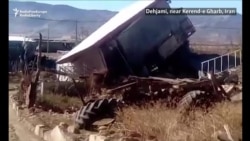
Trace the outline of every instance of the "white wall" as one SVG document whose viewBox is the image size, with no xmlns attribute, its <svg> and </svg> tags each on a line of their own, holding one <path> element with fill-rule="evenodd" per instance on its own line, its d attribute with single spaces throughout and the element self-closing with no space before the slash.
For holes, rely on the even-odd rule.
<svg viewBox="0 0 250 141">
<path fill-rule="evenodd" d="M 73 72 L 73 65 L 70 63 L 65 63 L 63 64 L 57 64 L 56 66 L 56 70 L 59 71 L 67 73 Z M 63 75 L 61 75 L 57 74 L 57 79 L 60 81 L 71 81 L 70 77 Z M 64 71 L 67 70 L 66 72 Z M 67 72 L 68 71 L 70 72 Z"/>
</svg>

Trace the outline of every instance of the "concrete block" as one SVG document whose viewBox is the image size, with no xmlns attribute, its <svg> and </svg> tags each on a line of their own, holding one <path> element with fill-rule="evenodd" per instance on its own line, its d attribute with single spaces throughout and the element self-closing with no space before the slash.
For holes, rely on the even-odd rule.
<svg viewBox="0 0 250 141">
<path fill-rule="evenodd" d="M 19 116 L 19 108 L 20 107 L 16 106 L 16 115 Z"/>
<path fill-rule="evenodd" d="M 41 124 L 35 126 L 35 130 L 34 131 L 35 135 L 42 137 L 43 137 L 43 135 L 45 131 L 45 126 Z"/>
<path fill-rule="evenodd" d="M 45 131 L 43 135 L 43 139 L 46 141 L 50 141 L 51 139 L 50 140 L 51 131 Z"/>
<path fill-rule="evenodd" d="M 59 126 L 57 126 L 52 130 L 50 136 L 51 134 L 51 139 L 50 137 L 51 140 L 49 141 L 66 141 L 64 132 L 63 131 Z"/>
<path fill-rule="evenodd" d="M 242 101 L 242 92 L 240 92 L 240 93 L 235 95 L 230 98 L 232 102 L 238 102 Z"/>
<path fill-rule="evenodd" d="M 16 103 L 12 103 L 12 109 L 15 110 L 16 108 Z"/>
<path fill-rule="evenodd" d="M 49 141 L 75 141 L 76 139 L 65 132 L 64 131 L 60 126 L 56 126 L 51 132 L 50 134 Z"/>
</svg>

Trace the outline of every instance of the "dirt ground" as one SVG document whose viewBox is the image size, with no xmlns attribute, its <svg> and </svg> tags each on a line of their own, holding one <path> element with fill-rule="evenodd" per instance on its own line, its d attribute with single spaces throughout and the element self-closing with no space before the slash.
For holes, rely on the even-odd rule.
<svg viewBox="0 0 250 141">
<path fill-rule="evenodd" d="M 15 112 L 12 108 L 12 104 L 9 107 L 9 135 L 10 141 L 42 141 L 27 129 L 25 129 L 25 126 L 21 124 L 23 122 L 20 120 L 24 118 L 35 127 L 37 124 L 41 124 L 45 125 L 48 129 L 52 129 L 56 126 L 63 122 L 69 125 L 73 125 L 74 121 L 73 118 L 74 114 L 62 114 L 51 112 L 47 112 L 40 109 L 34 109 L 36 110 L 32 113 L 29 112 L 28 109 L 20 109 L 19 112 L 20 118 L 17 117 Z M 79 134 L 72 135 L 75 137 L 79 139 L 86 139 L 87 136 L 92 133 L 87 131 L 81 130 Z M 9 95 L 12 95 L 17 93 L 17 89 L 18 85 L 19 84 L 11 83 L 9 85 Z"/>
<path fill-rule="evenodd" d="M 17 116 L 14 110 L 13 110 L 11 105 L 9 105 L 9 141 L 42 141 L 39 138 L 34 135 L 34 133 L 33 133 L 27 129 L 26 129 L 25 125 L 23 125 L 19 118 Z M 16 92 L 14 91 L 10 91 L 9 94 L 10 95 Z"/>
</svg>

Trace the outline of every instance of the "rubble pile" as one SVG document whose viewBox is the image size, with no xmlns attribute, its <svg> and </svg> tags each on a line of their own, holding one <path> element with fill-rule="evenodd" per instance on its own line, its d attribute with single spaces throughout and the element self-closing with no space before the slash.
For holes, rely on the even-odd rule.
<svg viewBox="0 0 250 141">
<path fill-rule="evenodd" d="M 229 74 L 225 74 L 217 76 L 210 74 L 211 78 L 197 79 L 172 79 L 156 77 L 151 77 L 147 78 L 137 77 L 133 76 L 128 78 L 128 83 L 123 85 L 116 88 L 107 90 L 107 93 L 113 94 L 118 93 L 122 93 L 122 99 L 127 105 L 136 104 L 138 105 L 145 104 L 146 101 L 159 101 L 159 100 L 168 106 L 174 107 L 187 105 L 189 106 L 193 105 L 194 106 L 205 106 L 207 107 L 216 102 L 219 102 L 223 100 L 229 100 L 233 90 L 237 90 L 240 91 L 239 87 L 236 86 L 237 77 L 233 77 Z"/>
<path fill-rule="evenodd" d="M 222 101 L 227 100 L 231 101 L 231 97 L 236 94 L 240 93 L 242 88 L 237 84 L 238 77 L 234 75 L 227 73 L 220 75 L 215 76 L 213 73 L 208 73 L 208 78 L 196 79 L 172 79 L 157 77 L 149 77 L 145 78 L 141 77 L 131 76 L 121 85 L 117 87 L 111 89 L 105 90 L 103 94 L 102 93 L 98 100 L 95 96 L 95 100 L 91 100 L 77 112 L 75 122 L 80 125 L 79 127 L 85 128 L 90 128 L 90 125 L 97 120 L 104 118 L 112 118 L 116 115 L 114 115 L 115 108 L 119 107 L 135 105 L 140 106 L 144 106 L 151 103 L 160 102 L 165 105 L 169 107 L 173 107 L 182 110 L 187 110 L 194 107 L 200 107 L 206 109 L 211 106 L 218 102 Z M 106 94 L 105 98 L 102 96 Z M 111 113 L 108 116 L 107 113 Z"/>
</svg>

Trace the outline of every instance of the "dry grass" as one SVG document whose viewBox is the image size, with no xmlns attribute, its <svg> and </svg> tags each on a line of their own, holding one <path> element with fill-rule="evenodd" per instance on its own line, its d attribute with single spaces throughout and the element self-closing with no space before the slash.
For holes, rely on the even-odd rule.
<svg viewBox="0 0 250 141">
<path fill-rule="evenodd" d="M 43 97 L 39 97 L 37 101 L 37 104 L 42 106 L 45 110 L 50 110 L 50 109 L 56 112 L 60 112 L 61 113 L 65 111 L 63 110 L 70 109 L 72 107 L 76 108 L 76 109 L 80 108 L 81 105 L 82 107 L 82 103 L 80 99 L 80 98 L 75 97 L 71 97 L 59 95 L 47 94 L 46 93 Z"/>
<path fill-rule="evenodd" d="M 21 73 L 9 73 L 9 83 L 20 83 L 20 81 L 22 77 Z"/>
<path fill-rule="evenodd" d="M 224 131 L 223 125 L 228 124 L 232 135 L 235 140 L 242 139 L 242 103 L 233 103 L 225 102 L 217 105 L 207 113 L 205 113 L 200 110 L 196 110 L 185 116 L 177 111 L 173 109 L 169 109 L 163 108 L 159 106 L 155 106 L 148 109 L 144 109 L 133 107 L 127 108 L 122 111 L 118 113 L 118 121 L 122 123 L 119 127 L 124 129 L 129 130 L 135 131 L 141 133 L 144 137 L 151 136 L 155 136 L 160 141 L 211 141 L 215 139 L 211 136 L 218 130 Z"/>
</svg>

